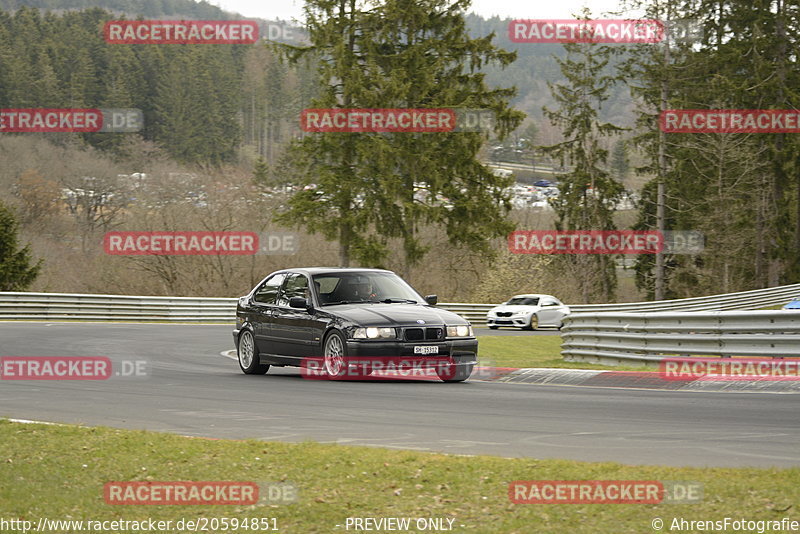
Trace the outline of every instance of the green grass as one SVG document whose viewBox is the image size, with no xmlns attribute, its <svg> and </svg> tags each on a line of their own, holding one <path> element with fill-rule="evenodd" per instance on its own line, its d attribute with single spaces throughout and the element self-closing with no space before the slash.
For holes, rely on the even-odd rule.
<svg viewBox="0 0 800 534">
<path fill-rule="evenodd" d="M 469 457 L 311 443 L 285 443 L 206 440 L 140 431 L 14 423 L 4 420 L 0 422 L 0 518 L 93 520 L 196 519 L 200 517 L 275 518 L 281 532 L 312 533 L 345 532 L 343 526 L 347 517 L 455 517 L 454 532 L 498 533 L 595 533 L 652 532 L 651 521 L 658 516 L 669 524 L 672 518 L 703 519 L 737 518 L 778 520 L 797 515 L 795 506 L 800 498 L 800 469 L 762 469 L 641 467 L 557 460 L 509 459 L 486 456 Z M 286 505 L 218 506 L 112 506 L 103 502 L 103 485 L 109 481 L 240 481 L 293 483 L 299 490 L 298 502 Z M 516 505 L 508 501 L 508 483 L 515 480 L 675 480 L 703 483 L 704 500 L 695 504 Z"/>
<path fill-rule="evenodd" d="M 652 371 L 658 370 L 641 366 L 610 366 L 577 362 L 565 362 L 560 355 L 562 336 L 521 335 L 509 336 L 479 336 L 479 360 L 484 364 L 499 367 L 534 368 L 564 368 L 585 369 Z"/>
</svg>

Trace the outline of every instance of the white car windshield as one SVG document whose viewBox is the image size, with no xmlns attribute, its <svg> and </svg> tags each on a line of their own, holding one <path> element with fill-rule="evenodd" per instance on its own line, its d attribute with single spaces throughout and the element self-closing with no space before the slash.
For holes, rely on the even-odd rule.
<svg viewBox="0 0 800 534">
<path fill-rule="evenodd" d="M 511 299 L 505 304 L 510 305 L 523 305 L 536 306 L 539 302 L 539 298 L 533 297 L 515 297 Z"/>
</svg>

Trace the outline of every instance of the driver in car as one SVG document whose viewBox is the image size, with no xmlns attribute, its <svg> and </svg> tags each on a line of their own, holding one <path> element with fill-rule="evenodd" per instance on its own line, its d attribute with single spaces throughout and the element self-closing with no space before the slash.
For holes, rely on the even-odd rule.
<svg viewBox="0 0 800 534">
<path fill-rule="evenodd" d="M 371 282 L 368 279 L 361 282 L 352 285 L 354 296 L 353 300 L 374 300 L 378 297 L 374 290 Z"/>
</svg>

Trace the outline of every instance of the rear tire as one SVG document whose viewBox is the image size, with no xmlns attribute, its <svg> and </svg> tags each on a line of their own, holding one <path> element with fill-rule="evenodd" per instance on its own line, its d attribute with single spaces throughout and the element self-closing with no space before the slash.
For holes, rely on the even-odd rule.
<svg viewBox="0 0 800 534">
<path fill-rule="evenodd" d="M 346 356 L 346 345 L 343 337 L 338 331 L 334 330 L 329 333 L 325 340 L 323 352 L 323 370 L 330 380 L 342 380 L 347 376 L 348 370 Z"/>
<path fill-rule="evenodd" d="M 239 337 L 237 345 L 237 357 L 241 369 L 245 374 L 262 375 L 268 371 L 270 366 L 267 364 L 259 364 L 257 351 L 255 346 L 253 334 L 248 330 L 244 330 Z"/>
</svg>

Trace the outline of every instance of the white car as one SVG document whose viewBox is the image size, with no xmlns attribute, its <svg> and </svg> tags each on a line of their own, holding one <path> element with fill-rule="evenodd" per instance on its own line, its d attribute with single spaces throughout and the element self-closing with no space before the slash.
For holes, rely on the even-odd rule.
<svg viewBox="0 0 800 534">
<path fill-rule="evenodd" d="M 487 324 L 490 329 L 496 329 L 501 326 L 508 326 L 521 328 L 525 330 L 533 330 L 539 327 L 548 327 L 561 328 L 563 317 L 570 313 L 569 307 L 551 295 L 535 294 L 524 294 L 514 296 L 508 301 L 490 310 L 487 314 Z"/>
</svg>

